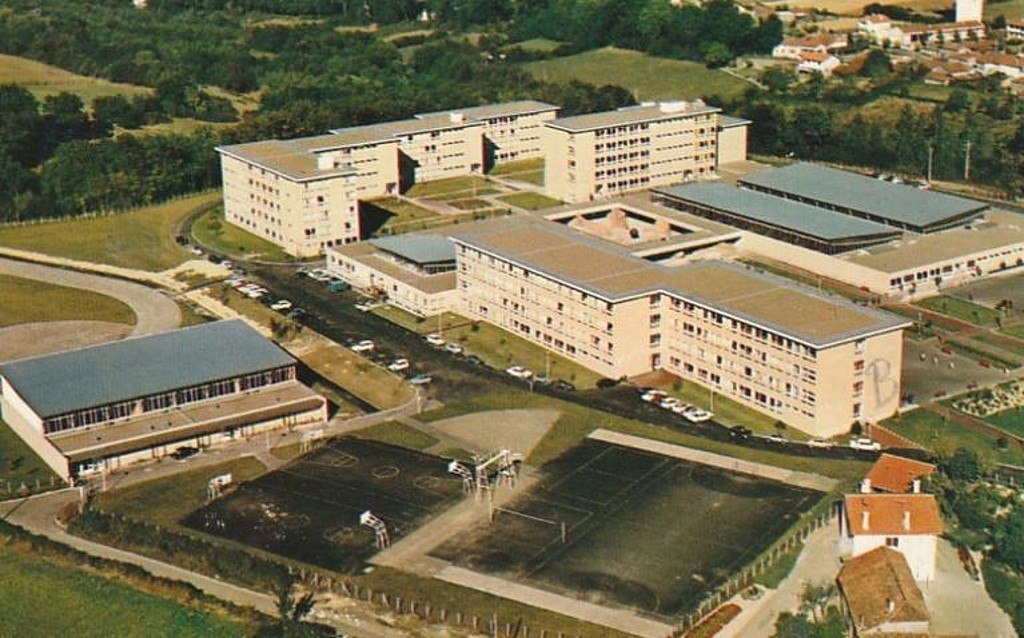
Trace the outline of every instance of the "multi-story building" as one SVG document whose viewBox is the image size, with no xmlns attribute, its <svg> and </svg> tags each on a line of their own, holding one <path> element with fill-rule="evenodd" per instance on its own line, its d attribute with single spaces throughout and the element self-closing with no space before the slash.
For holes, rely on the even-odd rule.
<svg viewBox="0 0 1024 638">
<path fill-rule="evenodd" d="M 934 579 L 938 536 L 942 533 L 942 523 L 938 505 L 933 495 L 917 493 L 907 494 L 861 494 L 846 495 L 840 518 L 840 551 L 848 556 L 857 557 L 882 547 L 888 547 L 903 554 L 915 580 L 928 582 Z"/>
<path fill-rule="evenodd" d="M 545 122 L 542 137 L 544 150 L 546 191 L 551 196 L 570 203 L 583 202 L 615 195 L 623 192 L 715 176 L 718 164 L 719 126 L 719 109 L 696 100 L 691 102 L 650 103 L 618 110 L 556 119 Z M 735 132 L 731 132 L 727 139 L 732 140 Z"/>
<path fill-rule="evenodd" d="M 486 222 L 453 232 L 457 258 L 457 286 L 462 313 L 487 321 L 614 379 L 664 369 L 815 435 L 832 435 L 847 431 L 853 422 L 880 420 L 893 414 L 899 405 L 903 330 L 909 323 L 900 318 L 819 293 L 775 277 L 722 261 L 705 261 L 669 268 L 632 255 L 609 244 L 551 222 L 525 217 Z"/>
<path fill-rule="evenodd" d="M 547 103 L 531 100 L 466 108 L 449 111 L 417 115 L 416 118 L 426 118 L 454 113 L 469 121 L 482 123 L 483 127 L 485 168 L 489 170 L 494 165 L 502 163 L 543 157 L 541 145 L 541 131 L 543 123 L 556 117 L 559 107 Z"/>
</svg>

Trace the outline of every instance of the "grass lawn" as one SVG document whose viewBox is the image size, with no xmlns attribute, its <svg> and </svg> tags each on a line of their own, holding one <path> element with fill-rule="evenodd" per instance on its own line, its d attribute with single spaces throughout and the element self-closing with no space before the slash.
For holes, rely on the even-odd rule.
<svg viewBox="0 0 1024 638">
<path fill-rule="evenodd" d="M 47 222 L 18 226 L 11 225 L 0 227 L 0 246 L 81 260 L 153 271 L 160 271 L 174 267 L 194 257 L 188 251 L 175 243 L 173 235 L 177 225 L 188 216 L 216 204 L 221 198 L 220 192 L 213 191 L 122 213 L 64 221 Z"/>
<path fill-rule="evenodd" d="M 222 207 L 218 207 L 202 214 L 192 224 L 192 234 L 199 243 L 217 252 L 236 258 L 258 258 L 271 261 L 286 262 L 296 260 L 280 247 L 268 241 L 225 221 Z"/>
<path fill-rule="evenodd" d="M 907 86 L 909 96 L 917 99 L 945 103 L 952 91 L 952 87 L 937 85 L 932 85 L 921 83 L 912 83 Z"/>
<path fill-rule="evenodd" d="M 37 479 L 42 486 L 52 484 L 57 480 L 57 476 L 7 424 L 0 419 L 0 494 L 9 491 L 17 491 L 23 483 L 27 488 L 34 489 Z"/>
<path fill-rule="evenodd" d="M 265 473 L 266 469 L 261 462 L 250 456 L 177 474 L 171 479 L 160 479 L 141 483 L 99 494 L 95 498 L 95 503 L 100 509 L 148 521 L 166 527 L 176 527 L 180 519 L 206 503 L 208 481 L 215 476 L 231 473 L 235 482 L 250 480 Z M 180 463 L 166 457 L 161 463 Z M 272 431 L 271 440 L 276 435 Z"/>
<path fill-rule="evenodd" d="M 956 318 L 974 324 L 984 326 L 995 326 L 995 319 L 1000 315 L 999 311 L 964 300 L 946 295 L 941 295 L 916 302 L 914 305 Z"/>
<path fill-rule="evenodd" d="M 364 225 L 366 230 L 364 234 L 369 235 L 387 234 L 414 230 L 438 218 L 439 214 L 421 206 L 393 197 L 386 197 L 361 203 L 361 217 L 365 218 Z"/>
<path fill-rule="evenodd" d="M 0 327 L 24 323 L 42 321 L 81 320 L 102 321 L 132 325 L 136 323 L 136 316 L 129 306 L 118 300 L 94 292 L 0 274 Z"/>
<path fill-rule="evenodd" d="M 410 331 L 425 335 L 438 329 L 439 323 L 436 316 L 428 319 L 419 317 L 402 309 L 395 306 L 387 305 L 375 307 L 371 312 L 393 323 Z M 446 318 L 445 325 L 449 325 L 450 319 Z"/>
<path fill-rule="evenodd" d="M 983 11 L 983 16 L 985 20 L 992 20 L 1002 14 L 1007 20 L 1014 20 L 1024 17 L 1024 0 L 1007 0 L 1004 2 L 997 2 L 985 3 Z"/>
<path fill-rule="evenodd" d="M 415 450 L 423 450 L 438 444 L 439 440 L 412 427 L 396 421 L 389 421 L 355 431 L 353 435 L 359 438 L 373 440 Z"/>
<path fill-rule="evenodd" d="M 562 42 L 546 38 L 534 38 L 510 44 L 508 48 L 519 48 L 525 51 L 532 52 L 550 52 L 561 46 Z"/>
<path fill-rule="evenodd" d="M 533 184 L 540 186 L 544 185 L 544 158 L 528 159 L 501 163 L 494 167 L 489 174 L 495 176 L 504 177 Z"/>
<path fill-rule="evenodd" d="M 756 577 L 753 581 L 768 588 L 775 589 L 791 572 L 800 554 L 803 550 L 803 544 L 801 543 L 793 550 L 786 554 L 779 560 L 770 567 Z"/>
<path fill-rule="evenodd" d="M 484 200 L 476 198 L 467 198 L 465 199 L 459 199 L 448 201 L 447 204 L 457 209 L 465 211 L 476 211 L 491 208 L 491 204 Z"/>
<path fill-rule="evenodd" d="M 383 410 L 404 404 L 414 397 L 412 389 L 400 378 L 343 346 L 324 340 L 318 346 L 304 353 L 299 357 L 309 368 L 329 381 L 376 407 Z"/>
<path fill-rule="evenodd" d="M 1019 633 L 1024 631 L 1024 575 L 1018 574 L 993 559 L 985 558 L 982 562 L 981 569 L 983 576 L 986 590 L 992 599 L 1015 620 L 1015 627 Z"/>
<path fill-rule="evenodd" d="M 539 346 L 485 322 L 480 322 L 474 325 L 467 325 L 444 331 L 443 336 L 447 341 L 455 341 L 463 345 L 467 353 L 477 355 L 493 368 L 503 370 L 513 365 L 522 365 L 537 373 L 543 373 L 550 363 L 550 377 L 568 380 L 581 389 L 592 388 L 602 376 L 568 359 L 552 353 Z M 460 323 L 470 322 L 463 318 Z M 429 319 L 425 325 L 431 325 Z"/>
<path fill-rule="evenodd" d="M 537 210 L 563 205 L 561 201 L 538 193 L 530 192 L 521 192 L 499 197 L 498 199 L 511 205 L 529 210 Z"/>
<path fill-rule="evenodd" d="M 563 414 L 534 449 L 527 460 L 530 464 L 539 465 L 558 456 L 566 449 L 574 445 L 595 429 L 604 428 L 651 439 L 709 451 L 733 457 L 828 476 L 839 480 L 847 487 L 854 487 L 871 465 L 867 462 L 855 460 L 842 460 L 813 457 L 793 456 L 770 450 L 755 449 L 714 440 L 610 414 L 548 396 L 517 391 L 506 391 L 470 396 L 448 402 L 445 407 L 420 415 L 421 420 L 430 421 L 473 412 L 504 409 L 557 409 Z"/>
<path fill-rule="evenodd" d="M 1024 322 L 1020 322 L 1003 328 L 1002 332 L 1019 339 L 1024 339 Z"/>
<path fill-rule="evenodd" d="M 495 192 L 485 177 L 471 175 L 437 180 L 415 184 L 405 193 L 408 197 L 417 198 L 441 198 L 455 195 L 472 194 L 476 190 L 481 193 L 486 189 Z"/>
<path fill-rule="evenodd" d="M 1024 409 L 1020 408 L 1012 408 L 983 418 L 983 420 L 994 425 L 1004 431 L 1015 435 L 1019 437 L 1024 437 Z"/>
<path fill-rule="evenodd" d="M 694 62 L 655 57 L 635 51 L 606 47 L 566 57 L 529 63 L 523 67 L 541 81 L 567 83 L 572 80 L 579 80 L 596 85 L 619 85 L 632 92 L 637 100 L 690 100 L 700 97 L 719 96 L 733 98 L 741 96 L 751 85 L 737 78 Z"/>
<path fill-rule="evenodd" d="M 921 408 L 881 422 L 882 426 L 894 431 L 941 455 L 950 455 L 960 448 L 972 449 L 989 462 L 1001 462 L 1019 465 L 1024 464 L 1024 452 L 1012 445 L 1006 450 L 999 450 L 994 440 L 985 435 L 966 428 L 955 423 L 944 420 L 942 416 L 925 408 Z"/>
<path fill-rule="evenodd" d="M 61 564 L 15 547 L 0 544 L 0 580 L 7 595 L 0 596 L 0 636 L 75 636 L 81 638 L 115 636 L 122 638 L 160 636 L 174 636 L 180 638 L 215 636 L 228 638 L 253 635 L 254 628 L 250 623 L 208 610 L 202 610 L 137 590 L 122 582 L 73 566 Z"/>
<path fill-rule="evenodd" d="M 717 421 L 727 426 L 742 425 L 759 434 L 774 434 L 780 431 L 776 426 L 778 419 L 749 408 L 720 394 L 715 393 L 713 411 Z M 692 381 L 683 381 L 680 390 L 670 389 L 669 393 L 680 398 L 686 402 L 707 410 L 711 409 L 711 394 L 708 389 Z M 787 438 L 797 440 L 807 440 L 811 437 L 799 430 L 787 426 L 782 433 Z"/>
<path fill-rule="evenodd" d="M 26 87 L 39 101 L 45 97 L 63 92 L 73 93 L 79 96 L 88 108 L 95 97 L 118 95 L 130 96 L 151 93 L 151 88 L 136 85 L 116 83 L 102 79 L 79 75 L 72 72 L 27 58 L 10 55 L 0 55 L 0 84 L 14 83 Z"/>
</svg>

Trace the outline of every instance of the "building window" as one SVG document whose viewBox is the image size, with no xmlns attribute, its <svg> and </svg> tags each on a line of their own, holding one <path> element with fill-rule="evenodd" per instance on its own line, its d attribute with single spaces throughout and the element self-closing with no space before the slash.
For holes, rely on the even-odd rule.
<svg viewBox="0 0 1024 638">
<path fill-rule="evenodd" d="M 661 341 L 661 336 L 659 332 L 654 334 L 650 335 L 649 342 L 652 347 L 660 345 Z"/>
<path fill-rule="evenodd" d="M 886 547 L 899 547 L 899 537 L 886 537 L 885 542 Z"/>
</svg>

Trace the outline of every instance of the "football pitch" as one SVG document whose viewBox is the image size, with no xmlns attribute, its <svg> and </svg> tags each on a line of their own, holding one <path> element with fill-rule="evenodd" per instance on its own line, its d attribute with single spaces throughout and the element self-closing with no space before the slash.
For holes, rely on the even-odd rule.
<svg viewBox="0 0 1024 638">
<path fill-rule="evenodd" d="M 342 437 L 330 440 L 327 444 L 280 469 L 241 485 L 233 492 L 195 511 L 185 519 L 185 524 L 197 530 L 227 538 L 287 557 L 335 570 L 352 572 L 364 566 L 367 559 L 377 551 L 375 534 L 371 527 L 360 525 L 360 514 L 368 510 L 384 521 L 391 543 L 457 501 L 462 495 L 462 480 L 448 473 L 445 459 L 373 441 Z"/>
<path fill-rule="evenodd" d="M 823 493 L 590 439 L 545 466 L 542 483 L 504 508 L 496 508 L 491 525 L 457 534 L 432 554 L 467 569 L 518 580 L 592 602 L 628 605 L 668 619 L 692 609 L 709 590 L 719 585 L 767 547 L 821 497 Z"/>
</svg>

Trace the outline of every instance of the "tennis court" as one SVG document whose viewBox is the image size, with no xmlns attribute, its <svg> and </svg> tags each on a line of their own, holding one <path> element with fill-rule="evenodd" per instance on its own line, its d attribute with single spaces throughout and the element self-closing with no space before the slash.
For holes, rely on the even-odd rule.
<svg viewBox="0 0 1024 638">
<path fill-rule="evenodd" d="M 360 525 L 359 515 L 368 509 L 384 522 L 391 543 L 457 501 L 462 495 L 461 481 L 447 472 L 445 459 L 373 441 L 342 437 L 328 441 L 323 447 L 300 458 L 281 469 L 241 485 L 234 491 L 194 512 L 184 522 L 192 528 L 234 540 L 287 557 L 341 571 L 358 571 L 377 550 L 375 532 L 369 527 Z"/>
<path fill-rule="evenodd" d="M 695 606 L 706 592 L 720 584 L 769 545 L 821 497 L 823 493 L 639 450 L 589 439 L 544 467 L 545 477 L 541 484 L 496 513 L 490 526 L 459 533 L 432 553 L 437 557 L 475 571 L 519 580 L 593 602 L 627 605 L 670 619 Z"/>
</svg>

